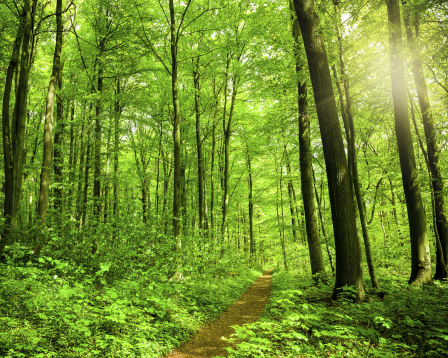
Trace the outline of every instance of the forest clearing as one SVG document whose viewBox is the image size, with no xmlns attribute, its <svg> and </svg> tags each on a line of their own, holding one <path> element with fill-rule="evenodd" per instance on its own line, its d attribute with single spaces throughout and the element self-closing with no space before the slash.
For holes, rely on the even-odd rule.
<svg viewBox="0 0 448 358">
<path fill-rule="evenodd" d="M 0 0 L 0 83 L 2 126 L 0 166 L 0 358 L 87 357 L 199 358 L 224 357 L 448 357 L 448 223 L 446 211 L 448 152 L 448 5 L 445 0 L 69 0 Z"/>
</svg>

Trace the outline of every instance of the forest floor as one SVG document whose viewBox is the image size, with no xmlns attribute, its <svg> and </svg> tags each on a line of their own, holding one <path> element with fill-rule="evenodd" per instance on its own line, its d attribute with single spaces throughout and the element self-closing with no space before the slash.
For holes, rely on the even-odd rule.
<svg viewBox="0 0 448 358">
<path fill-rule="evenodd" d="M 228 338 L 236 331 L 231 327 L 237 325 L 239 326 L 257 321 L 269 300 L 272 273 L 272 269 L 265 271 L 250 287 L 244 295 L 231 306 L 217 319 L 201 330 L 190 340 L 186 342 L 177 349 L 166 356 L 166 358 L 209 358 L 219 356 L 227 356 L 228 354 L 224 347 L 229 346 L 229 342 L 221 338 L 223 337 Z"/>
</svg>

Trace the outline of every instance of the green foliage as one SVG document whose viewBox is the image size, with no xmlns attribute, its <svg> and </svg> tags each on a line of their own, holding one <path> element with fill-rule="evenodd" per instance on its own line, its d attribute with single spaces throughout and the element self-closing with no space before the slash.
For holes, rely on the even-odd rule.
<svg viewBox="0 0 448 358">
<path fill-rule="evenodd" d="M 445 304 L 448 294 L 448 286 L 444 283 L 417 289 L 411 289 L 402 283 L 402 276 L 389 274 L 381 284 L 386 292 L 384 299 L 376 291 L 367 292 L 367 296 L 362 304 L 354 304 L 350 296 L 344 297 L 346 293 L 350 294 L 351 288 L 346 287 L 337 302 L 329 300 L 332 288 L 323 284 L 315 285 L 310 279 L 293 273 L 279 272 L 273 276 L 272 283 L 271 299 L 259 322 L 241 327 L 235 326 L 235 336 L 229 340 L 237 345 L 228 349 L 231 358 L 250 357 L 392 357 L 410 356 L 445 357 L 448 352 L 448 325 L 446 319 L 448 312 Z"/>
<path fill-rule="evenodd" d="M 184 277 L 183 281 L 168 280 L 154 271 L 140 268 L 138 264 L 125 264 L 130 256 L 117 252 L 116 256 L 106 255 L 100 259 L 92 260 L 92 267 L 85 263 L 45 256 L 29 261 L 17 245 L 6 263 L 1 264 L 0 289 L 0 356 L 5 357 L 135 357 L 157 357 L 178 346 L 190 336 L 203 324 L 215 318 L 244 292 L 259 272 L 246 270 L 241 266 L 227 260 L 229 271 L 208 261 L 209 271 L 200 276 Z M 145 254 L 132 251 L 133 258 L 140 263 L 147 259 Z M 189 269 L 193 272 L 199 268 L 190 263 Z M 214 275 L 219 270 L 220 276 Z"/>
</svg>

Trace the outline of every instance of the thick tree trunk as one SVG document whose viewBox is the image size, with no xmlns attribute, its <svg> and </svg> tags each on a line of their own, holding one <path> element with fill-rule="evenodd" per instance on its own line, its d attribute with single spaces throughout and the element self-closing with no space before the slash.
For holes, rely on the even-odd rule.
<svg viewBox="0 0 448 358">
<path fill-rule="evenodd" d="M 364 297 L 364 289 L 362 278 L 361 258 L 362 259 L 360 244 L 356 234 L 356 223 L 353 199 L 341 130 L 339 124 L 338 113 L 333 92 L 326 51 L 322 34 L 319 28 L 319 20 L 315 10 L 313 0 L 293 0 L 303 38 L 308 61 L 308 65 L 315 98 L 316 107 L 319 123 L 327 172 L 336 249 L 336 281 L 333 297 L 335 297 L 345 285 L 354 286 L 357 292 L 357 301 Z"/>
<path fill-rule="evenodd" d="M 307 83 L 303 80 L 298 80 L 298 99 L 299 121 L 299 138 L 300 160 L 301 186 L 305 215 L 305 219 L 308 247 L 310 256 L 311 272 L 313 276 L 317 274 L 325 277 L 325 269 L 320 242 L 313 186 L 310 139 L 310 118 L 308 112 L 307 89 Z M 293 34 L 297 51 L 299 47 L 300 28 L 296 19 L 293 26 Z M 305 65 L 297 53 L 296 58 L 296 73 L 302 77 L 303 68 Z"/>
<path fill-rule="evenodd" d="M 365 246 L 366 258 L 372 285 L 376 289 L 380 288 L 378 279 L 376 273 L 367 221 L 360 188 L 357 161 L 355 130 L 351 107 L 351 101 L 349 83 L 346 73 L 344 55 L 344 51 L 342 43 L 342 35 L 340 27 L 341 18 L 338 6 L 335 6 L 336 14 L 336 28 L 339 45 L 339 62 L 344 91 L 343 93 L 339 82 L 337 86 L 341 104 L 341 111 L 344 122 L 348 148 L 349 168 L 353 185 L 355 197 L 361 223 L 364 245 Z M 334 70 L 336 77 L 336 70 Z"/>
<path fill-rule="evenodd" d="M 61 57 L 63 32 L 62 11 L 62 0 L 57 0 L 56 5 L 56 14 L 57 28 L 55 49 L 54 53 L 52 73 L 50 79 L 46 102 L 46 110 L 44 130 L 44 140 L 43 159 L 40 180 L 40 191 L 38 205 L 38 214 L 41 220 L 41 223 L 45 223 L 48 209 L 50 174 L 52 151 L 52 137 L 53 117 L 56 88 L 59 76 Z"/>
<path fill-rule="evenodd" d="M 403 186 L 406 200 L 411 240 L 411 258 L 412 256 L 410 284 L 418 286 L 422 284 L 428 284 L 432 282 L 431 273 L 431 266 L 429 244 L 427 233 L 426 220 L 416 166 L 408 113 L 406 91 L 406 83 L 404 69 L 404 61 L 401 54 L 402 50 L 401 23 L 399 4 L 399 0 L 386 0 L 388 14 L 388 18 L 390 25 L 390 43 L 392 48 L 390 56 L 393 101 L 394 103 L 395 125 L 402 175 Z"/>
<path fill-rule="evenodd" d="M 416 87 L 426 140 L 427 153 L 431 179 L 432 190 L 434 194 L 436 221 L 437 222 L 436 229 L 439 236 L 441 249 L 437 246 L 437 255 L 436 270 L 434 279 L 443 279 L 448 277 L 447 269 L 441 262 L 447 262 L 448 248 L 448 224 L 446 214 L 446 207 L 443 192 L 444 187 L 439 157 L 440 153 L 437 137 L 437 133 L 433 121 L 425 78 L 423 71 L 418 42 L 416 35 L 418 23 L 418 16 L 416 13 L 414 21 L 411 21 L 411 10 L 405 6 L 404 11 L 404 24 L 406 29 L 407 39 L 412 58 L 412 70 Z"/>
<path fill-rule="evenodd" d="M 20 48 L 25 30 L 26 8 L 20 22 L 14 43 L 13 48 L 6 75 L 2 106 L 2 135 L 3 143 L 4 165 L 5 180 L 4 185 L 5 196 L 4 209 L 4 216 L 11 215 L 9 204 L 10 203 L 11 189 L 11 180 L 12 154 L 10 124 L 10 101 L 15 70 L 19 62 Z"/>
<path fill-rule="evenodd" d="M 6 149 L 4 153 L 5 159 L 5 180 L 9 180 L 5 185 L 7 192 L 5 203 L 4 215 L 6 219 L 6 229 L 2 234 L 0 245 L 0 256 L 3 252 L 5 246 L 12 243 L 13 239 L 9 234 L 17 225 L 18 214 L 21 197 L 23 167 L 25 138 L 25 125 L 27 114 L 28 76 L 30 54 L 29 47 L 32 40 L 32 34 L 34 17 L 37 0 L 27 0 L 25 3 L 25 10 L 26 14 L 23 31 L 23 36 L 20 67 L 20 72 L 12 122 L 11 139 L 9 136 L 9 110 L 10 88 L 6 82 L 2 113 L 4 148 Z M 12 63 L 17 57 L 15 44 L 10 64 L 8 70 L 14 72 L 15 67 Z M 19 33 L 16 38 L 16 44 L 20 37 Z"/>
</svg>

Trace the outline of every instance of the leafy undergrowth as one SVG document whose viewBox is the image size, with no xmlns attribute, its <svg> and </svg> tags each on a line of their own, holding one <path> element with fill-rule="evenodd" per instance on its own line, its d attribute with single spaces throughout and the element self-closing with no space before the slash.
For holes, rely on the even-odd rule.
<svg viewBox="0 0 448 358">
<path fill-rule="evenodd" d="M 448 357 L 448 307 L 446 303 L 448 298 L 448 284 L 444 283 L 417 289 L 408 286 L 404 276 L 389 276 L 381 282 L 385 295 L 379 295 L 371 290 L 362 304 L 354 304 L 351 298 L 351 289 L 346 287 L 341 298 L 336 301 L 331 300 L 332 287 L 324 285 L 315 286 L 309 279 L 292 274 L 281 272 L 273 275 L 272 284 L 271 299 L 260 321 L 243 327 L 235 326 L 235 336 L 229 340 L 236 342 L 236 348 L 228 348 L 231 358 L 244 357 Z"/>
<path fill-rule="evenodd" d="M 48 257 L 41 257 L 37 260 L 19 265 L 11 262 L 0 264 L 0 357 L 158 357 L 178 346 L 196 331 L 203 324 L 215 318 L 247 289 L 260 272 L 246 270 L 241 267 L 230 272 L 223 270 L 219 276 L 216 269 L 181 281 L 171 281 L 147 270 L 135 269 L 124 278 L 112 279 L 110 274 L 113 270 L 114 262 L 99 263 L 99 269 L 94 272 L 82 265 Z"/>
</svg>

